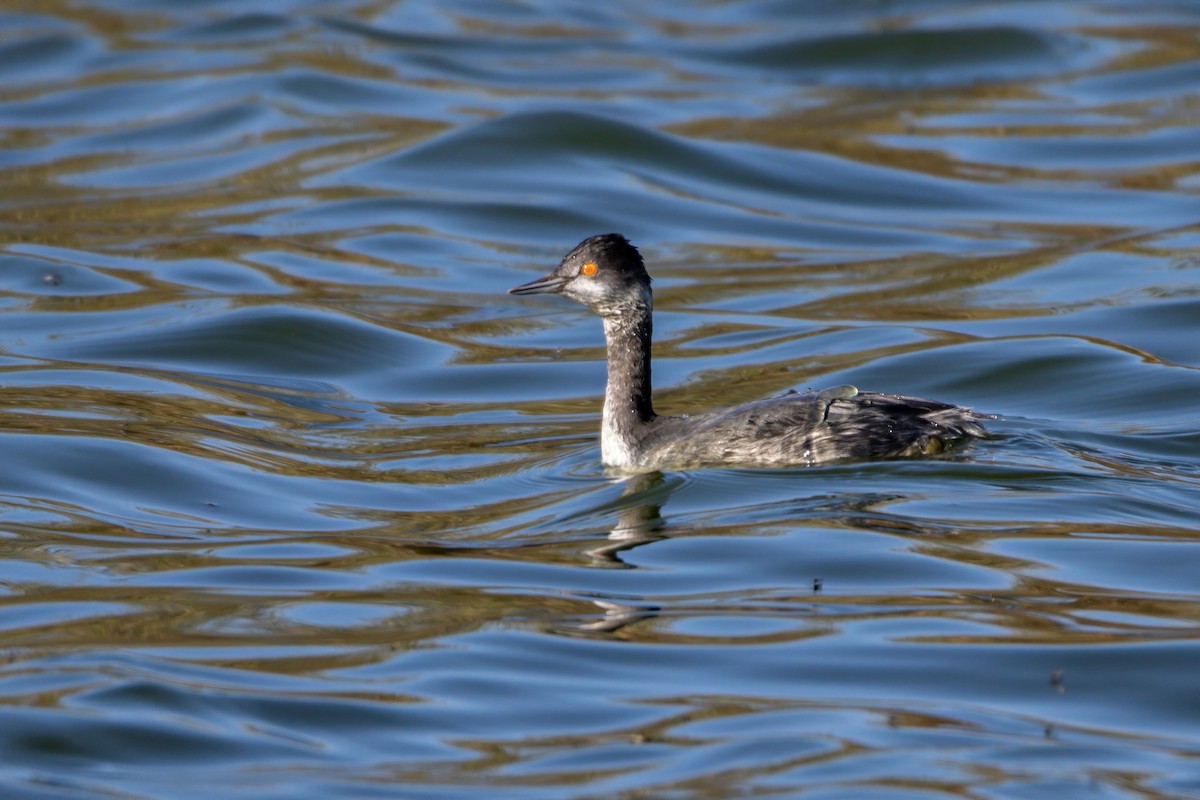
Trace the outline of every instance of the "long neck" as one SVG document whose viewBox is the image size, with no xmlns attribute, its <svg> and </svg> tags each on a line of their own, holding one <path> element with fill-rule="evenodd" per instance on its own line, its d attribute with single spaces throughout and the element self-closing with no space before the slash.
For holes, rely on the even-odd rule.
<svg viewBox="0 0 1200 800">
<path fill-rule="evenodd" d="M 622 309 L 620 314 L 605 314 L 603 319 L 607 348 L 607 383 L 603 415 L 602 442 L 602 455 L 605 463 L 620 466 L 633 466 L 636 459 L 635 447 L 641 428 L 655 418 L 651 400 L 651 364 L 652 308 L 648 296 L 643 303 Z"/>
</svg>

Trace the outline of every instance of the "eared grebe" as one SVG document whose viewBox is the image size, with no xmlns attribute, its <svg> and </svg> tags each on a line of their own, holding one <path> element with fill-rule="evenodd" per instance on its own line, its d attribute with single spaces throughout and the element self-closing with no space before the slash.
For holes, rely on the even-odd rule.
<svg viewBox="0 0 1200 800">
<path fill-rule="evenodd" d="M 510 289 L 510 294 L 559 293 L 585 305 L 602 318 L 607 346 L 607 382 L 602 421 L 602 458 L 606 465 L 627 470 L 648 470 L 723 465 L 760 466 L 810 465 L 837 461 L 899 457 L 939 453 L 954 442 L 987 435 L 977 420 L 984 417 L 968 409 L 930 400 L 898 395 L 860 392 L 854 386 L 841 386 L 821 391 L 795 392 L 701 415 L 677 417 L 655 415 L 651 401 L 652 283 L 638 250 L 622 236 L 614 233 L 589 237 L 574 248 L 548 276 Z"/>
</svg>

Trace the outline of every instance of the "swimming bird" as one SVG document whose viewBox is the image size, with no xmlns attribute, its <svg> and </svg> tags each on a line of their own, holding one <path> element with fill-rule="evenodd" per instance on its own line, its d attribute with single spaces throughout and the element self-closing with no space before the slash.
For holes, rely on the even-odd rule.
<svg viewBox="0 0 1200 800">
<path fill-rule="evenodd" d="M 540 279 L 509 289 L 510 294 L 558 293 L 583 304 L 601 317 L 607 346 L 607 380 L 601 430 L 601 451 L 604 464 L 624 471 L 642 471 L 724 465 L 777 467 L 938 454 L 954 443 L 988 435 L 979 421 L 986 416 L 952 404 L 902 395 L 864 392 L 847 385 L 816 391 L 794 392 L 696 416 L 660 416 L 654 412 L 651 396 L 651 352 L 653 300 L 650 277 L 639 252 L 622 234 L 612 233 L 588 237 L 568 253 L 554 271 Z"/>
</svg>

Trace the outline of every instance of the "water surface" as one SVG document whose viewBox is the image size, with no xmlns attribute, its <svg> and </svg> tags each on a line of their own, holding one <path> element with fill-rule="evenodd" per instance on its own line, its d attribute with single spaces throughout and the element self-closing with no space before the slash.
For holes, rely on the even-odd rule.
<svg viewBox="0 0 1200 800">
<path fill-rule="evenodd" d="M 608 3 L 160 3 L 15 6 L 0 14 L 0 780 L 4 797 L 437 797 L 1174 798 L 1200 796 L 1200 696 L 1195 685 L 1200 613 L 1200 444 L 1195 411 L 1200 389 L 1200 16 L 1185 2 Z M 618 479 L 600 467 L 597 427 L 604 377 L 600 323 L 562 298 L 510 298 L 503 290 L 544 273 L 581 237 L 613 229 L 641 246 L 656 280 L 656 405 L 665 413 L 696 411 L 796 388 L 841 384 L 936 397 L 998 415 L 993 438 L 940 458 L 789 470 L 703 470 Z"/>
</svg>

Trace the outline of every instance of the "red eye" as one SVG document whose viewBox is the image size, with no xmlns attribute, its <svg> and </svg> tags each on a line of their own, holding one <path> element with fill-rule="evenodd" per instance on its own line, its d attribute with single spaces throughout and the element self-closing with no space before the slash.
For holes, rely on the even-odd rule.
<svg viewBox="0 0 1200 800">
<path fill-rule="evenodd" d="M 582 275 L 590 277 L 595 275 L 597 271 L 597 266 L 595 262 L 590 262 L 590 261 L 583 264 L 580 271 Z"/>
</svg>

